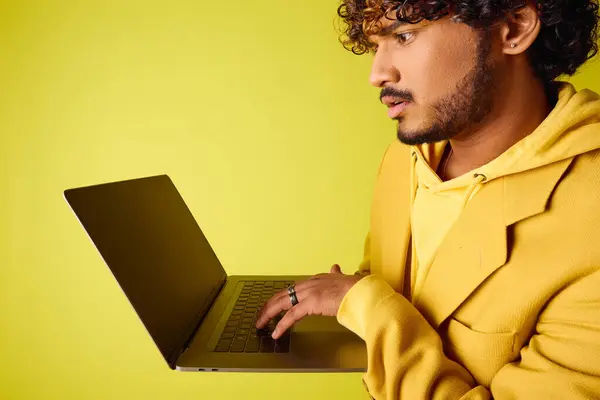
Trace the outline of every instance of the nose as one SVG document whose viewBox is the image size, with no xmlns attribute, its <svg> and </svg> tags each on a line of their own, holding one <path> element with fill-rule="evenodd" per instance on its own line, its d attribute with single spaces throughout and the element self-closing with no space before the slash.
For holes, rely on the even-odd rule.
<svg viewBox="0 0 600 400">
<path fill-rule="evenodd" d="M 400 78 L 400 74 L 398 70 L 394 65 L 391 52 L 385 50 L 382 45 L 377 51 L 374 57 L 369 80 L 371 85 L 375 87 L 383 87 L 387 84 L 395 84 L 399 82 Z"/>
</svg>

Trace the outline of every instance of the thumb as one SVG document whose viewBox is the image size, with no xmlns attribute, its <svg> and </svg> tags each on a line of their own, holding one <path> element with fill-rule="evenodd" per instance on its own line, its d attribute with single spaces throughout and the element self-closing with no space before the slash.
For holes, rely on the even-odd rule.
<svg viewBox="0 0 600 400">
<path fill-rule="evenodd" d="M 338 264 L 334 264 L 331 268 L 330 273 L 336 273 L 341 274 L 342 272 L 340 266 Z"/>
</svg>

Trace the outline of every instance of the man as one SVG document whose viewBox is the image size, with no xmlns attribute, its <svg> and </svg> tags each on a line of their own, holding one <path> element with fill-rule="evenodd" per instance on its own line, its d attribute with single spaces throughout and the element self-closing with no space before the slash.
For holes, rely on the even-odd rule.
<svg viewBox="0 0 600 400">
<path fill-rule="evenodd" d="M 389 108 L 388 116 L 398 121 L 398 140 L 388 148 L 380 168 L 373 201 L 370 232 L 365 247 L 365 258 L 356 275 L 344 275 L 337 266 L 274 296 L 264 307 L 256 326 L 289 309 L 273 334 L 276 339 L 298 319 L 311 314 L 337 315 L 338 321 L 364 339 L 368 349 L 368 368 L 363 382 L 374 399 L 600 399 L 600 194 L 600 96 L 588 90 L 577 92 L 572 85 L 554 81 L 559 75 L 572 73 L 597 51 L 598 4 L 588 0 L 530 2 L 477 0 L 435 1 L 346 0 L 337 11 L 347 25 L 344 45 L 356 53 L 374 52 L 371 83 L 381 89 L 381 99 Z"/>
</svg>

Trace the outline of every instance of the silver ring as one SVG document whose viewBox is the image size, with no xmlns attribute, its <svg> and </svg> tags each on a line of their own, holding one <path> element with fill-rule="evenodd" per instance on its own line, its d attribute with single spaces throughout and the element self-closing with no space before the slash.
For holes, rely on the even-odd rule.
<svg viewBox="0 0 600 400">
<path fill-rule="evenodd" d="M 296 293 L 295 291 L 294 291 L 290 293 L 289 296 L 292 306 L 296 306 L 299 302 L 297 298 Z"/>
<path fill-rule="evenodd" d="M 293 293 L 295 293 L 295 284 L 290 285 L 287 289 L 288 293 L 291 295 Z"/>
</svg>

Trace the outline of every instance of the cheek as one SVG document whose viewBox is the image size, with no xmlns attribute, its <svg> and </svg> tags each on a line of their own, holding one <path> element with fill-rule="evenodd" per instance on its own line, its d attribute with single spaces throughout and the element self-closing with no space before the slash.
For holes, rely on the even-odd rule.
<svg viewBox="0 0 600 400">
<path fill-rule="evenodd" d="M 418 104 L 425 105 L 429 103 L 434 99 L 438 98 L 444 91 L 441 86 L 447 83 L 451 76 L 443 67 L 444 61 L 441 56 L 431 51 L 424 49 L 418 49 L 420 50 L 410 57 L 410 63 L 403 64 L 402 74 L 403 78 L 400 87 L 410 90 Z"/>
<path fill-rule="evenodd" d="M 416 85 L 414 89 L 415 94 L 418 98 L 422 97 L 425 102 L 429 103 L 446 95 L 455 91 L 458 83 L 470 72 L 474 56 L 473 52 L 469 50 L 469 46 L 436 46 L 435 50 L 430 48 L 423 52 L 421 57 L 418 58 L 418 67 L 414 72 L 414 78 Z"/>
</svg>

